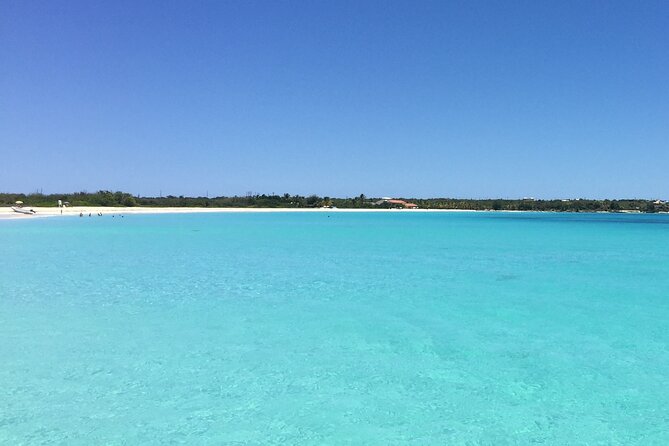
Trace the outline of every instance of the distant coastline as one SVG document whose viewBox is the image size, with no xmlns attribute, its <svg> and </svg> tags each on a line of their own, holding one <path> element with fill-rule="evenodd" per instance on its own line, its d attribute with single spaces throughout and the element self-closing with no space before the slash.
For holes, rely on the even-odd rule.
<svg viewBox="0 0 669 446">
<path fill-rule="evenodd" d="M 81 192 L 77 193 L 45 194 L 0 193 L 0 206 L 13 206 L 17 201 L 22 202 L 24 206 L 36 208 L 40 214 L 60 214 L 59 202 L 66 204 L 65 210 L 69 213 L 81 209 L 90 209 L 90 212 L 127 212 L 140 213 L 175 212 L 202 212 L 248 210 L 264 211 L 273 210 L 310 210 L 329 209 L 350 210 L 387 210 L 404 209 L 408 211 L 427 210 L 472 211 L 536 211 L 559 212 L 585 212 L 660 213 L 669 212 L 669 202 L 663 200 L 629 199 L 594 200 L 590 199 L 562 199 L 544 200 L 531 198 L 513 199 L 474 199 L 440 198 L 378 197 L 374 198 L 363 195 L 344 198 L 294 195 L 286 194 L 281 195 L 251 194 L 245 196 L 197 197 L 174 196 L 156 197 L 142 197 L 123 192 L 99 191 L 94 193 Z"/>
<path fill-rule="evenodd" d="M 81 217 L 142 215 L 153 214 L 165 214 L 244 213 L 329 213 L 333 212 L 350 213 L 453 213 L 479 212 L 504 213 L 529 212 L 538 212 L 555 213 L 552 211 L 527 211 L 448 209 L 427 209 L 365 208 L 255 208 L 245 207 L 227 208 L 177 207 L 142 207 L 138 206 L 132 207 L 104 206 L 76 206 L 63 208 L 53 207 L 31 207 L 37 213 L 29 215 L 13 212 L 10 206 L 0 208 L 0 220 L 14 219 L 29 219 L 49 217 Z M 642 213 L 638 211 L 621 211 L 617 213 Z M 657 212 L 665 215 L 669 212 Z"/>
</svg>

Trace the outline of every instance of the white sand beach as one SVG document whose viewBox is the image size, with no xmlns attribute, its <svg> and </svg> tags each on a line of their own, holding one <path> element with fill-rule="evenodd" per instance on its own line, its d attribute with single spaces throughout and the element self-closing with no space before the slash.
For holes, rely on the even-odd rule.
<svg viewBox="0 0 669 446">
<path fill-rule="evenodd" d="M 88 215 L 96 216 L 100 213 L 104 215 L 119 215 L 185 213 L 236 213 L 299 212 L 400 212 L 468 212 L 467 210 L 449 209 L 438 210 L 432 209 L 352 209 L 330 208 L 212 208 L 190 207 L 112 207 L 78 206 L 64 208 L 52 207 L 36 207 L 26 206 L 26 208 L 35 210 L 36 214 L 23 214 L 15 212 L 9 207 L 0 207 L 0 219 L 26 219 L 46 217 L 58 217 Z"/>
</svg>

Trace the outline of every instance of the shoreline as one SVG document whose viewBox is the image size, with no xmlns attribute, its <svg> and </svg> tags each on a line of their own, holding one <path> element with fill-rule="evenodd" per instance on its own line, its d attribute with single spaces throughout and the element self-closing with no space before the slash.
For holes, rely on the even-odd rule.
<svg viewBox="0 0 669 446">
<path fill-rule="evenodd" d="M 27 206 L 27 208 L 36 210 L 36 214 L 23 214 L 15 212 L 9 207 L 0 208 L 0 219 L 24 219 L 52 217 L 75 217 L 82 213 L 86 216 L 90 213 L 95 217 L 99 213 L 106 215 L 172 214 L 215 213 L 272 213 L 279 212 L 302 213 L 341 212 L 350 213 L 360 213 L 369 212 L 374 213 L 399 212 L 403 213 L 444 212 L 486 212 L 484 211 L 457 209 L 380 209 L 358 208 L 241 208 L 212 208 L 190 207 L 126 207 L 74 206 L 61 209 L 57 207 L 35 207 Z"/>
<path fill-rule="evenodd" d="M 519 213 L 525 212 L 548 213 L 561 213 L 553 211 L 490 210 L 444 209 L 387 209 L 351 208 L 223 208 L 179 207 L 126 207 L 76 206 L 64 208 L 61 215 L 61 208 L 55 207 L 27 207 L 35 210 L 37 214 L 23 214 L 15 212 L 9 206 L 0 208 L 0 220 L 10 220 L 55 217 L 77 217 L 81 212 L 85 217 L 89 213 L 96 217 L 99 212 L 103 215 L 132 215 L 155 214 L 184 214 L 207 213 L 321 213 L 325 212 L 346 213 L 456 213 L 468 212 Z M 639 211 L 601 212 L 594 213 L 631 214 L 645 214 Z M 664 214 L 663 211 L 656 214 Z"/>
</svg>

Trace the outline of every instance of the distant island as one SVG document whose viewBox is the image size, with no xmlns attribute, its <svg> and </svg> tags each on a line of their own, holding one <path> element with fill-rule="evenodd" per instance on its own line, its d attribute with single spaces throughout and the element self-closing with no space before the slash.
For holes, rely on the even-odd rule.
<svg viewBox="0 0 669 446">
<path fill-rule="evenodd" d="M 21 200 L 26 206 L 47 207 L 57 207 L 59 200 L 71 206 L 132 207 L 191 207 L 214 208 L 309 208 L 328 207 L 348 209 L 373 209 L 404 208 L 515 211 L 588 212 L 642 212 L 646 213 L 669 212 L 669 202 L 660 200 L 630 199 L 595 200 L 591 199 L 558 199 L 546 200 L 530 198 L 514 199 L 406 198 L 393 198 L 385 197 L 371 198 L 364 195 L 346 198 L 292 195 L 287 193 L 282 195 L 251 194 L 243 196 L 196 197 L 174 196 L 170 195 L 163 197 L 142 197 L 123 192 L 99 191 L 94 193 L 86 192 L 51 194 L 0 193 L 0 206 L 10 206 Z"/>
</svg>

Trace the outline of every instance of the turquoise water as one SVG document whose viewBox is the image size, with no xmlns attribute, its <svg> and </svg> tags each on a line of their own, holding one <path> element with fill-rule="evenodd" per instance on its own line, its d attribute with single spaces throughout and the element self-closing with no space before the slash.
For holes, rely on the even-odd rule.
<svg viewBox="0 0 669 446">
<path fill-rule="evenodd" d="M 335 213 L 209 214 L 44 219 L 0 222 L 0 444 L 15 445 L 527 445 L 668 445 L 669 437 L 669 215 L 608 215 L 508 213 Z"/>
</svg>

